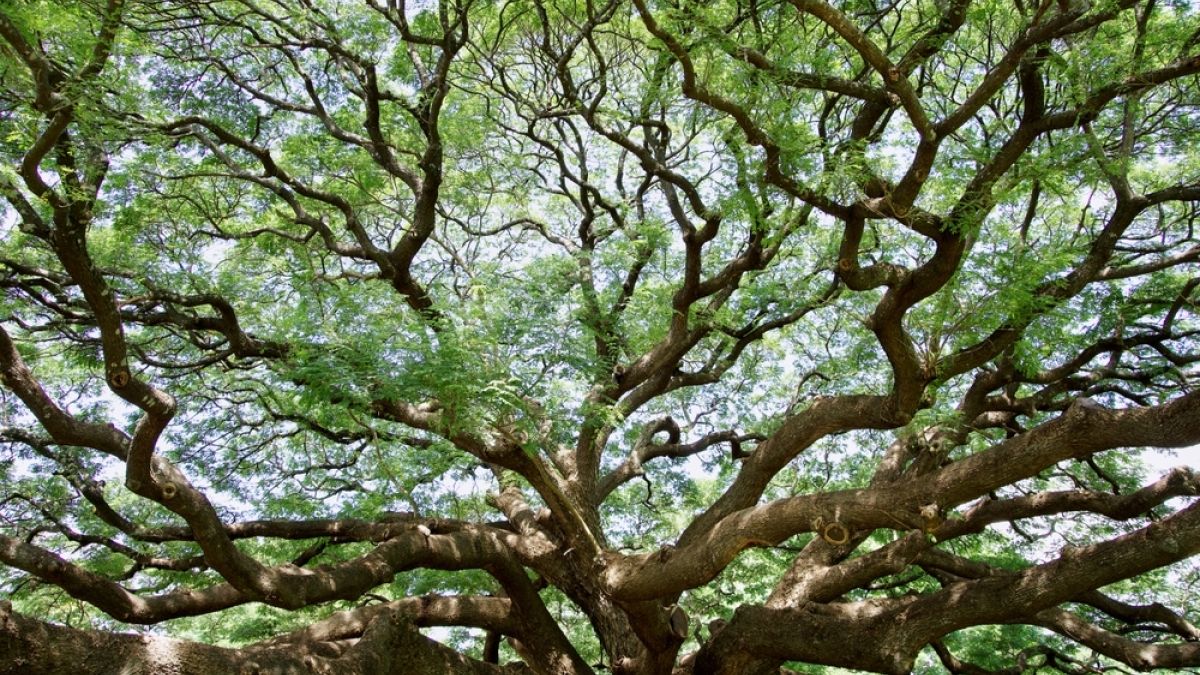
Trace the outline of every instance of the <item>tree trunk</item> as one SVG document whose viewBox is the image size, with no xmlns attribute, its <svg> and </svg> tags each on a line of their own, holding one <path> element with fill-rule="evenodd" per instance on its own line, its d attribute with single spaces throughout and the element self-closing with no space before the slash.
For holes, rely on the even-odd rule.
<svg viewBox="0 0 1200 675">
<path fill-rule="evenodd" d="M 0 675 L 60 675 L 64 673 L 119 673 L 126 675 L 209 675 L 217 673 L 256 675 L 312 674 L 365 675 L 380 673 L 424 675 L 435 673 L 485 675 L 531 673 L 524 665 L 496 666 L 467 658 L 421 635 L 405 618 L 395 611 L 376 618 L 360 640 L 336 657 L 318 654 L 312 645 L 296 644 L 255 648 L 232 649 L 158 636 L 86 631 L 47 623 L 13 612 L 10 603 L 0 601 Z"/>
</svg>

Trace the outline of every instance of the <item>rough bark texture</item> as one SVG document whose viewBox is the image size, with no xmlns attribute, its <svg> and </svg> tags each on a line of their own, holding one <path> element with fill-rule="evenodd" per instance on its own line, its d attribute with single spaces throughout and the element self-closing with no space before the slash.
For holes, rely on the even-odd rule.
<svg viewBox="0 0 1200 675">
<path fill-rule="evenodd" d="M 1172 591 L 1154 570 L 1191 580 L 1200 546 L 1200 473 L 1186 466 L 1143 478 L 1125 453 L 1200 445 L 1200 185 L 1196 179 L 1199 12 L 1156 0 L 1102 2 L 691 2 L 546 0 L 341 3 L 312 0 L 111 0 L 0 6 L 0 419 L 0 589 L 0 673 L 498 673 L 658 675 L 782 674 L 788 661 L 899 674 L 936 661 L 953 673 L 1200 667 L 1196 607 L 1134 600 Z M 236 621 L 263 606 L 325 617 L 237 649 L 163 638 L 172 619 Z M 984 664 L 962 658 L 977 626 L 1031 626 Z M 153 629 L 153 637 L 74 628 L 100 616 Z M 426 627 L 455 629 L 444 645 L 421 634 Z"/>
<path fill-rule="evenodd" d="M 213 673 L 233 673 L 249 675 L 324 674 L 367 675 L 376 673 L 419 674 L 436 673 L 465 673 L 477 675 L 530 673 L 529 669 L 520 663 L 502 667 L 470 660 L 422 636 L 400 611 L 382 612 L 360 633 L 362 637 L 334 658 L 301 643 L 260 648 L 232 649 L 164 637 L 79 630 L 40 621 L 13 612 L 10 603 L 0 603 L 0 654 L 6 655 L 0 662 L 0 673 L 19 675 L 58 675 L 64 673 L 124 673 L 130 675 L 203 675 Z"/>
</svg>

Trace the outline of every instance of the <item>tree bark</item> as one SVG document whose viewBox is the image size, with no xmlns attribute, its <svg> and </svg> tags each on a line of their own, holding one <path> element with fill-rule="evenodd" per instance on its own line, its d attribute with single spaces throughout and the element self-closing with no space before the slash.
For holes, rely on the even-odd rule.
<svg viewBox="0 0 1200 675">
<path fill-rule="evenodd" d="M 500 666 L 471 659 L 425 637 L 400 613 L 392 610 L 375 619 L 358 642 L 336 657 L 320 655 L 313 644 L 300 644 L 232 649 L 158 636 L 80 630 L 48 623 L 14 612 L 9 602 L 0 602 L 0 675 L 59 675 L 63 673 L 121 673 L 125 675 L 206 675 L 224 673 L 244 675 L 325 674 L 346 675 L 384 673 L 490 675 L 532 673 L 523 663 Z"/>
</svg>

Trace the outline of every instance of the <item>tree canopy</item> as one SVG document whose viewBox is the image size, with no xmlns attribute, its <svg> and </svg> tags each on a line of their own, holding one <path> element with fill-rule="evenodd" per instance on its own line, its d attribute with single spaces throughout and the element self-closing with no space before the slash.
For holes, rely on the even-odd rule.
<svg viewBox="0 0 1200 675">
<path fill-rule="evenodd" d="M 1183 0 L 179 0 L 11 0 L 0 7 L 0 416 L 0 672 L 738 674 L 834 671 L 992 673 L 1200 668 L 1200 472 L 1146 459 L 1149 450 L 1200 444 L 1200 9 Z"/>
</svg>

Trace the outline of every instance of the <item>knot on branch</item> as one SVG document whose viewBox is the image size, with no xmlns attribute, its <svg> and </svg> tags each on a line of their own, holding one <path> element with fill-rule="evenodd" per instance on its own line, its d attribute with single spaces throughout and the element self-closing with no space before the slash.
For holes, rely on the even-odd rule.
<svg viewBox="0 0 1200 675">
<path fill-rule="evenodd" d="M 111 369 L 108 375 L 108 383 L 115 389 L 121 389 L 128 385 L 132 379 L 129 370 L 123 366 L 118 366 Z"/>
<path fill-rule="evenodd" d="M 848 543 L 850 538 L 850 532 L 846 526 L 839 522 L 834 521 L 823 525 L 820 532 L 823 539 L 828 543 L 834 545 L 842 545 Z"/>
</svg>

